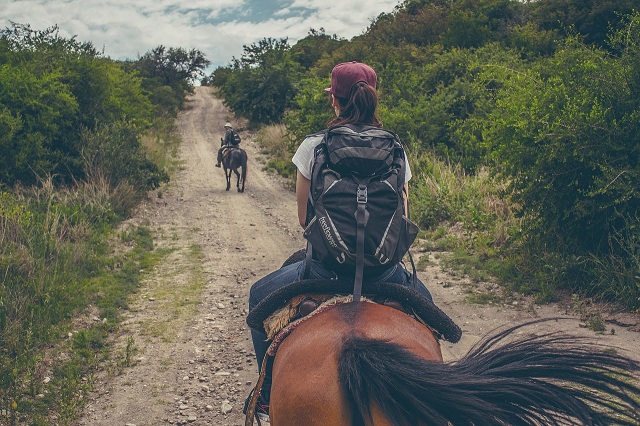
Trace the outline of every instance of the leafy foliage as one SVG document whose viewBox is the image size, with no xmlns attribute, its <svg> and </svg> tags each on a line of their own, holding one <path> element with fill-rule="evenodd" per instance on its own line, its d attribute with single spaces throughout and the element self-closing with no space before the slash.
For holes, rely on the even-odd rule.
<svg viewBox="0 0 640 426">
<path fill-rule="evenodd" d="M 639 17 L 632 0 L 619 1 L 545 0 L 526 2 L 511 0 L 404 0 L 390 13 L 380 14 L 363 34 L 348 41 L 328 39 L 324 34 L 313 33 L 292 48 L 269 39 L 247 50 L 247 58 L 217 71 L 211 83 L 221 83 L 221 93 L 234 111 L 259 123 L 285 122 L 287 133 L 283 137 L 292 154 L 302 137 L 324 128 L 331 115 L 323 88 L 328 86 L 331 68 L 337 63 L 354 60 L 368 63 L 376 70 L 381 101 L 380 114 L 386 127 L 400 134 L 412 159 L 414 214 L 431 233 L 448 222 L 462 223 L 470 241 L 461 245 L 467 250 L 484 252 L 484 257 L 504 260 L 484 263 L 488 269 L 514 283 L 513 289 L 537 291 L 548 299 L 556 288 L 611 297 L 621 295 L 630 306 L 640 306 L 635 238 L 626 231 L 637 228 L 639 202 L 638 127 L 640 90 Z M 499 186 L 502 202 L 511 203 L 507 211 L 519 214 L 517 227 L 510 218 L 487 219 L 481 201 L 462 206 L 456 192 L 433 192 L 433 167 L 424 167 L 424 157 L 432 156 L 449 165 L 466 180 L 486 172 L 500 181 L 483 180 Z M 280 81 L 294 82 L 280 90 L 292 98 L 281 105 L 285 112 L 267 115 L 272 106 L 259 94 L 268 75 L 294 57 L 304 67 L 294 68 Z M 627 290 L 605 291 L 596 271 L 609 276 Z M 508 244 L 492 245 L 489 231 L 483 238 L 482 227 L 498 227 L 495 240 Z M 264 55 L 279 59 L 274 62 L 256 60 Z M 459 215 L 457 209 L 467 209 L 467 215 Z"/>
<path fill-rule="evenodd" d="M 624 28 L 624 16 L 638 10 L 637 2 L 630 0 L 555 0 L 553 1 L 537 1 L 532 3 L 530 8 L 533 20 L 538 22 L 541 29 L 550 30 L 555 30 L 568 35 L 575 31 L 583 37 L 585 42 L 604 48 L 609 48 L 608 37 L 612 30 L 617 31 Z"/>
<path fill-rule="evenodd" d="M 319 59 L 326 55 L 331 55 L 337 49 L 347 43 L 345 39 L 340 39 L 335 35 L 330 36 L 326 34 L 324 28 L 317 30 L 312 28 L 306 37 L 298 41 L 291 48 L 292 58 L 306 70 L 308 70 L 314 66 Z"/>
<path fill-rule="evenodd" d="M 265 38 L 256 43 L 244 47 L 244 52 L 240 59 L 234 59 L 232 68 L 233 72 L 228 73 L 220 89 L 226 105 L 237 114 L 245 116 L 255 123 L 269 124 L 281 121 L 286 109 L 290 107 L 291 102 L 296 92 L 296 85 L 302 75 L 302 68 L 300 64 L 293 60 L 287 40 L 283 39 L 278 40 L 269 38 Z"/>
<path fill-rule="evenodd" d="M 577 254 L 596 253 L 608 250 L 612 233 L 624 227 L 626 219 L 640 208 L 640 178 L 638 160 L 640 153 L 637 94 L 628 84 L 631 80 L 628 70 L 604 52 L 584 46 L 571 39 L 554 57 L 540 63 L 536 70 L 510 79 L 511 89 L 504 91 L 491 117 L 487 133 L 497 161 L 501 163 L 504 171 L 511 179 L 515 200 L 522 205 L 525 214 L 535 219 L 535 231 L 559 248 Z"/>
<path fill-rule="evenodd" d="M 87 154 L 95 162 L 98 150 L 108 148 L 113 160 L 119 156 L 123 161 L 107 161 L 103 152 L 101 166 L 103 175 L 112 180 L 114 188 L 124 181 L 131 183 L 141 192 L 154 188 L 168 176 L 147 158 L 141 144 L 142 137 L 152 124 L 158 126 L 160 121 L 175 117 L 196 78 L 205 74 L 203 70 L 210 63 L 200 51 L 160 46 L 134 62 L 116 62 L 104 57 L 90 43 L 60 37 L 56 26 L 40 31 L 32 30 L 29 25 L 14 24 L 0 32 L 0 128 L 2 132 L 0 139 L 0 184 L 11 186 L 17 183 L 28 185 L 36 183 L 39 176 L 54 175 L 59 183 L 68 184 L 85 178 L 94 170 L 87 170 Z"/>
<path fill-rule="evenodd" d="M 185 95 L 192 92 L 194 80 L 204 76 L 204 70 L 210 63 L 201 51 L 194 49 L 188 51 L 182 48 L 167 48 L 161 45 L 153 49 L 145 54 L 135 62 L 127 63 L 127 69 L 136 70 L 143 79 L 141 84 L 150 94 L 151 100 L 160 114 L 175 116 L 183 104 Z"/>
</svg>

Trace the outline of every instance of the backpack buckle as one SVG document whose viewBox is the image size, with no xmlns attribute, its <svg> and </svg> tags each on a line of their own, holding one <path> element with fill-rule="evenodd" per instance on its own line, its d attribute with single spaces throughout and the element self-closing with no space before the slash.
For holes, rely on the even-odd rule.
<svg viewBox="0 0 640 426">
<path fill-rule="evenodd" d="M 357 203 L 360 204 L 366 204 L 367 202 L 367 187 L 363 185 L 359 185 L 357 191 Z"/>
</svg>

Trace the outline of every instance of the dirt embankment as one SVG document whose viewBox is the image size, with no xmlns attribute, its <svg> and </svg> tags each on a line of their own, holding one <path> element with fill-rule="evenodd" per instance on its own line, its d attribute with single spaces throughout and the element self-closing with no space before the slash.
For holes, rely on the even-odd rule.
<svg viewBox="0 0 640 426">
<path fill-rule="evenodd" d="M 224 123 L 233 119 L 208 88 L 199 87 L 179 118 L 179 130 L 183 143 L 180 150 L 181 168 L 167 188 L 141 208 L 133 223 L 146 223 L 156 234 L 156 248 L 167 253 L 165 259 L 145 277 L 141 290 L 134 297 L 117 341 L 121 356 L 127 367 L 103 372 L 96 377 L 95 386 L 79 425 L 138 426 L 179 424 L 233 426 L 243 424 L 242 404 L 256 377 L 256 367 L 245 319 L 249 288 L 256 279 L 275 269 L 293 252 L 304 246 L 296 215 L 294 194 L 284 188 L 276 178 L 261 171 L 260 155 L 249 134 L 243 133 L 242 145 L 250 156 L 245 194 L 235 192 L 235 180 L 227 193 L 222 170 L 213 166 Z M 462 341 L 454 345 L 443 342 L 445 360 L 458 359 L 481 337 L 494 328 L 540 317 L 570 316 L 571 320 L 545 323 L 544 328 L 588 335 L 605 344 L 629 350 L 634 357 L 640 346 L 640 320 L 638 315 L 609 316 L 605 334 L 597 335 L 583 326 L 575 311 L 558 306 L 536 306 L 525 299 L 490 305 L 472 305 L 464 301 L 471 284 L 442 272 L 435 260 L 420 276 L 433 293 L 435 302 L 460 325 L 464 333 Z"/>
</svg>

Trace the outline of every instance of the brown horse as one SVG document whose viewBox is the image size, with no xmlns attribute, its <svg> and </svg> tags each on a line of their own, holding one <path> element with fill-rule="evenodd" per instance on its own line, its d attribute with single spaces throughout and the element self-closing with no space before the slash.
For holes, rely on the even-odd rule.
<svg viewBox="0 0 640 426">
<path fill-rule="evenodd" d="M 247 172 L 247 164 L 248 158 L 246 153 L 243 149 L 235 147 L 226 147 L 222 153 L 222 165 L 224 170 L 226 181 L 226 190 L 229 191 L 231 184 L 230 185 L 232 171 L 237 177 L 237 184 L 236 184 L 238 192 L 244 192 Z M 241 168 L 241 173 L 237 170 Z"/>
<path fill-rule="evenodd" d="M 640 391 L 637 380 L 640 364 L 613 351 L 601 351 L 580 338 L 555 333 L 513 338 L 523 327 L 540 321 L 513 327 L 483 340 L 459 361 L 443 363 L 439 344 L 431 329 L 393 307 L 365 302 L 352 302 L 334 306 L 302 321 L 279 346 L 273 365 L 270 411 L 271 426 L 340 426 L 344 425 L 369 426 L 463 425 L 467 426 L 520 425 L 640 425 Z"/>
</svg>

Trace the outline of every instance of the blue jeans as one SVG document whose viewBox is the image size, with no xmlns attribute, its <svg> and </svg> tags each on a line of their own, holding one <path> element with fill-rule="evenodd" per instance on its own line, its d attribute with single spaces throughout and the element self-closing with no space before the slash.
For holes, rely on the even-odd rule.
<svg viewBox="0 0 640 426">
<path fill-rule="evenodd" d="M 294 282 L 302 277 L 305 261 L 304 260 L 283 267 L 258 280 L 250 289 L 249 306 L 250 311 L 261 301 L 273 292 Z M 424 284 L 418 279 L 414 288 L 409 271 L 408 273 L 401 264 L 397 263 L 375 276 L 366 277 L 365 280 L 372 283 L 387 282 L 403 285 L 412 288 L 431 300 L 432 296 Z M 353 275 L 347 276 L 338 274 L 331 270 L 321 263 L 313 260 L 309 272 L 309 279 L 324 279 L 331 280 L 335 279 L 354 280 Z M 259 370 L 267 350 L 270 344 L 265 333 L 251 329 L 251 334 Z M 263 389 L 270 389 L 270 374 L 268 374 Z"/>
</svg>

